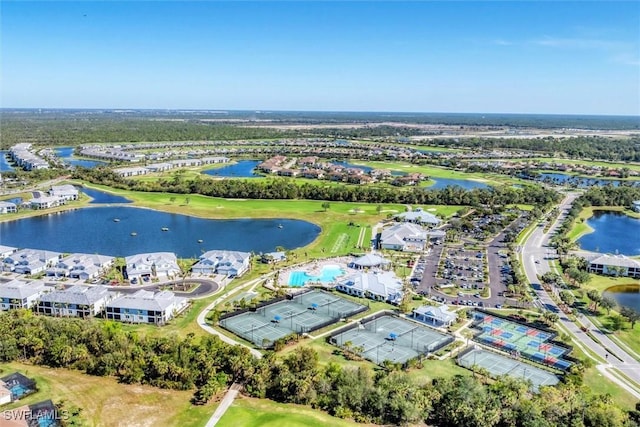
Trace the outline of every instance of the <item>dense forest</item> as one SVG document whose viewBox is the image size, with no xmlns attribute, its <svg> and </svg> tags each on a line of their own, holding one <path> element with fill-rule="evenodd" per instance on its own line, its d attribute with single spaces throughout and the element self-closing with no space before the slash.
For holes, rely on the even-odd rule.
<svg viewBox="0 0 640 427">
<path fill-rule="evenodd" d="M 493 381 L 467 376 L 456 376 L 421 384 L 405 372 L 392 369 L 349 368 L 333 363 L 322 366 L 315 351 L 307 347 L 301 347 L 283 357 L 271 352 L 256 360 L 245 347 L 227 345 L 214 335 L 196 339 L 193 335 L 156 337 L 141 336 L 133 332 L 124 331 L 119 323 L 104 321 L 45 317 L 23 310 L 15 310 L 0 315 L 0 362 L 21 360 L 40 365 L 81 370 L 90 375 L 112 376 L 125 383 L 194 391 L 193 403 L 203 404 L 222 392 L 232 381 L 244 385 L 245 392 L 251 396 L 309 405 L 340 417 L 351 418 L 361 422 L 402 425 L 426 422 L 436 426 L 479 427 L 633 427 L 640 418 L 638 411 L 627 413 L 621 409 L 606 395 L 593 395 L 581 385 L 582 375 L 578 370 L 567 376 L 564 384 L 551 388 L 543 388 L 539 394 L 530 393 L 528 384 L 520 380 L 506 377 Z"/>
<path fill-rule="evenodd" d="M 263 199 L 297 199 L 376 203 L 384 203 L 489 206 L 516 204 L 530 204 L 538 206 L 546 206 L 560 198 L 557 192 L 541 186 L 525 186 L 521 188 L 505 187 L 494 187 L 487 189 L 466 190 L 457 186 L 452 186 L 438 190 L 428 190 L 420 187 L 402 188 L 369 186 L 365 185 L 319 185 L 307 183 L 299 184 L 292 180 L 281 178 L 263 180 L 216 180 L 205 177 L 199 177 L 193 180 L 183 179 L 179 173 L 169 178 L 151 181 L 126 180 L 106 168 L 86 169 L 80 168 L 74 171 L 73 177 L 95 183 L 128 190 L 156 192 L 166 192 L 184 194 L 199 194 L 213 197 Z"/>
</svg>

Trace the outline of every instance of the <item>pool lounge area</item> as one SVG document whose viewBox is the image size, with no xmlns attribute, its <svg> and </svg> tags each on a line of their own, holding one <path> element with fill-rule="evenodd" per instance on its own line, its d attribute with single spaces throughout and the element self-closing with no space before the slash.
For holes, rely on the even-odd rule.
<svg viewBox="0 0 640 427">
<path fill-rule="evenodd" d="M 337 278 L 345 274 L 347 270 L 339 265 L 323 265 L 318 272 L 315 268 L 309 271 L 299 270 L 294 270 L 289 273 L 287 283 L 289 287 L 301 287 L 310 282 L 326 284 L 332 283 Z"/>
</svg>

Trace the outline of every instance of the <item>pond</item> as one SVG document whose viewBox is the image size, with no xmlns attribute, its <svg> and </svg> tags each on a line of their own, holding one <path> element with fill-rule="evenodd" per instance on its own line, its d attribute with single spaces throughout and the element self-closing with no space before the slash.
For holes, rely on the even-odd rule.
<svg viewBox="0 0 640 427">
<path fill-rule="evenodd" d="M 211 176 L 218 177 L 250 178 L 259 178 L 265 176 L 255 172 L 255 168 L 261 162 L 258 160 L 239 160 L 234 164 L 212 169 L 204 170 L 203 173 Z"/>
<path fill-rule="evenodd" d="M 104 204 L 127 203 L 131 203 L 131 200 L 127 199 L 124 197 L 98 190 L 84 187 L 79 188 L 83 193 L 92 198 L 91 204 Z"/>
<path fill-rule="evenodd" d="M 174 252 L 179 257 L 197 257 L 207 250 L 216 249 L 262 252 L 274 251 L 277 246 L 292 249 L 308 245 L 318 236 L 321 230 L 317 225 L 300 220 L 284 219 L 253 219 L 211 220 L 126 206 L 100 207 L 96 206 L 0 223 L 0 233 L 3 245 L 66 252 L 96 253 L 114 256 L 125 256 L 141 253 L 163 251 Z"/>
<path fill-rule="evenodd" d="M 457 186 L 461 187 L 466 190 L 481 188 L 482 189 L 489 188 L 489 186 L 485 183 L 477 181 L 462 179 L 433 178 L 430 178 L 436 182 L 431 186 L 425 188 L 428 189 L 441 189 L 445 188 L 449 186 Z"/>
<path fill-rule="evenodd" d="M 606 289 L 603 295 L 613 298 L 621 306 L 628 307 L 640 312 L 640 285 L 634 284 L 628 285 L 618 285 Z"/>
<path fill-rule="evenodd" d="M 8 153 L 9 152 L 0 150 L 0 172 L 7 171 L 11 171 L 15 169 L 10 165 L 10 164 L 8 160 Z"/>
<path fill-rule="evenodd" d="M 55 150 L 57 156 L 64 162 L 70 165 L 78 167 L 92 168 L 106 164 L 106 162 L 94 160 L 78 159 L 74 157 L 74 147 L 56 147 Z"/>
<path fill-rule="evenodd" d="M 637 238 L 629 238 L 633 236 L 640 236 L 640 219 L 636 219 L 619 212 L 595 211 L 594 216 L 588 219 L 587 223 L 594 231 L 579 238 L 578 243 L 582 249 L 602 253 L 620 254 L 630 256 L 640 255 L 640 240 Z"/>
</svg>

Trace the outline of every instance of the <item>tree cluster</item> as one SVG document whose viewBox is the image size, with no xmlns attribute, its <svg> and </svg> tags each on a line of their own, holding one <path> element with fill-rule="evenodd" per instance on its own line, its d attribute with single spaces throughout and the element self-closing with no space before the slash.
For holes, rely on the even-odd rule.
<svg viewBox="0 0 640 427">
<path fill-rule="evenodd" d="M 320 185 L 308 183 L 300 184 L 293 180 L 281 178 L 263 180 L 215 180 L 204 177 L 191 180 L 184 179 L 181 174 L 176 174 L 172 177 L 151 181 L 126 180 L 104 168 L 87 169 L 79 168 L 74 173 L 74 178 L 86 180 L 91 182 L 134 191 L 159 192 L 166 192 L 182 194 L 199 194 L 212 197 L 262 199 L 297 199 L 373 203 L 423 204 L 446 205 L 495 206 L 514 204 L 530 204 L 538 206 L 546 206 L 558 200 L 558 195 L 555 191 L 538 186 L 526 186 L 522 188 L 502 187 L 494 187 L 487 189 L 466 190 L 457 186 L 453 186 L 438 190 L 427 190 L 417 187 L 402 189 L 382 186 L 360 185 Z"/>
</svg>

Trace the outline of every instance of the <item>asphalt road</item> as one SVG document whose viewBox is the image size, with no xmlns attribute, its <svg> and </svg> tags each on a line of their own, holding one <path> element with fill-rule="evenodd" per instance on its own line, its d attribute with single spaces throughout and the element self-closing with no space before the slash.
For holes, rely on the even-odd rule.
<svg viewBox="0 0 640 427">
<path fill-rule="evenodd" d="M 601 331 L 586 318 L 580 319 L 581 323 L 590 330 L 601 343 L 595 341 L 565 316 L 541 285 L 538 276 L 550 271 L 549 261 L 551 250 L 549 243 L 550 238 L 567 215 L 573 201 L 578 195 L 571 192 L 559 205 L 560 213 L 557 220 L 546 234 L 541 226 L 535 229 L 524 244 L 522 250 L 523 265 L 527 279 L 535 290 L 539 303 L 543 308 L 559 314 L 561 323 L 573 336 L 594 353 L 607 360 L 608 364 L 622 372 L 640 387 L 640 363 L 609 338 L 607 334 Z M 622 386 L 623 381 L 609 377 Z M 635 392 L 636 397 L 640 398 L 640 393 Z"/>
<path fill-rule="evenodd" d="M 172 291 L 178 296 L 190 298 L 201 298 L 206 297 L 217 292 L 220 287 L 218 283 L 208 279 L 191 278 L 187 278 L 186 283 L 198 283 L 199 285 L 197 288 L 190 292 Z M 137 286 L 118 286 L 110 287 L 110 289 L 123 293 L 133 293 L 141 289 L 150 290 L 156 290 L 163 286 L 178 283 L 182 284 L 182 279 L 174 281 L 150 284 L 151 285 Z"/>
</svg>

